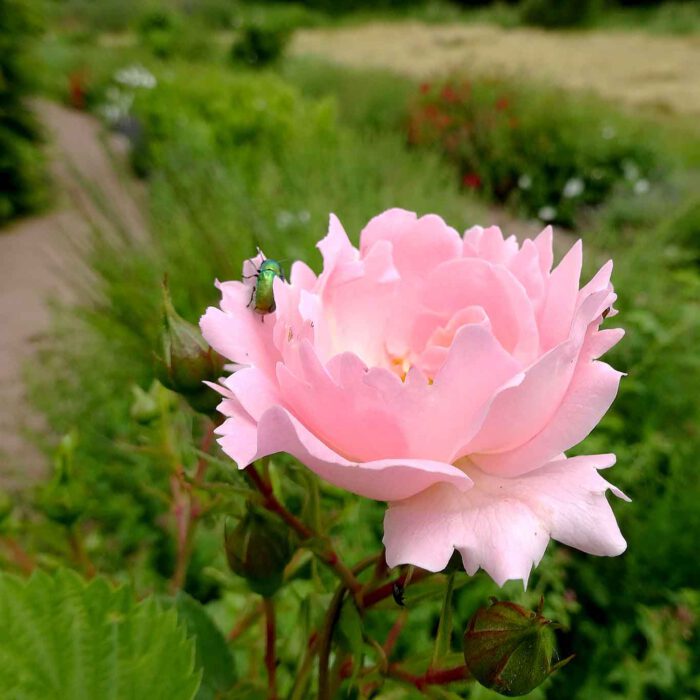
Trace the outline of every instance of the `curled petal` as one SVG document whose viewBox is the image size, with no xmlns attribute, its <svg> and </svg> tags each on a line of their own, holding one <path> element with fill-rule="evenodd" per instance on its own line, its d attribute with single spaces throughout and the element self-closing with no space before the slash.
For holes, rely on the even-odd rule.
<svg viewBox="0 0 700 700">
<path fill-rule="evenodd" d="M 612 454 L 558 459 L 522 477 L 509 479 L 490 476 L 472 467 L 466 469 L 473 480 L 473 488 L 461 493 L 447 484 L 439 484 L 405 501 L 391 503 L 385 517 L 385 543 L 388 565 L 413 564 L 432 571 L 439 571 L 445 567 L 455 549 L 461 553 L 466 571 L 472 575 L 481 567 L 500 585 L 511 579 L 527 581 L 532 567 L 541 561 L 550 537 L 593 554 L 612 556 L 622 553 L 626 546 L 604 493 L 611 486 L 596 471 L 615 462 Z"/>
<path fill-rule="evenodd" d="M 410 459 L 387 459 L 362 462 L 356 462 L 343 458 L 318 439 L 287 411 L 280 407 L 273 407 L 266 412 L 258 423 L 257 451 L 249 463 L 266 455 L 282 452 L 291 454 L 325 480 L 339 487 L 365 497 L 388 501 L 407 498 L 428 488 L 435 483 L 446 482 L 459 489 L 469 488 L 471 481 L 464 472 L 450 464 L 430 460 Z M 246 466 L 239 462 L 239 467 Z"/>
</svg>

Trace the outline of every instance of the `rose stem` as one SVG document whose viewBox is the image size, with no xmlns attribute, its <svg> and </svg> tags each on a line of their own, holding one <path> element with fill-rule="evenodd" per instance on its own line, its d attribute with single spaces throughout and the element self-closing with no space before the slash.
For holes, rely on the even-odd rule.
<svg viewBox="0 0 700 700">
<path fill-rule="evenodd" d="M 265 654 L 265 665 L 267 670 L 268 680 L 268 692 L 267 696 L 268 700 L 277 700 L 276 677 L 276 667 L 277 663 L 276 654 L 276 625 L 274 604 L 271 598 L 263 597 L 263 607 L 265 618 L 266 639 Z"/>
<path fill-rule="evenodd" d="M 298 518 L 285 508 L 273 493 L 271 485 L 261 477 L 254 465 L 250 465 L 245 471 L 251 481 L 262 495 L 264 500 L 263 507 L 276 514 L 305 540 L 316 539 L 326 541 Z M 313 552 L 328 566 L 333 569 L 344 584 L 352 593 L 358 602 L 361 596 L 362 586 L 353 573 L 344 563 L 330 544 L 326 543 L 323 549 L 314 548 Z"/>
<path fill-rule="evenodd" d="M 200 505 L 192 489 L 201 486 L 204 480 L 208 465 L 207 456 L 211 447 L 215 429 L 219 423 L 211 420 L 200 442 L 200 456 L 198 460 L 192 485 L 185 485 L 181 466 L 179 467 L 171 479 L 171 490 L 173 501 L 173 506 L 177 527 L 177 547 L 176 562 L 170 586 L 173 593 L 181 589 L 184 585 L 188 566 L 192 551 L 192 545 L 195 531 L 200 515 Z M 183 487 L 187 489 L 187 498 L 183 493 Z"/>
<path fill-rule="evenodd" d="M 412 674 L 400 668 L 399 664 L 390 664 L 386 673 L 387 676 L 414 686 L 418 691 L 423 691 L 427 686 L 434 685 L 445 685 L 450 683 L 469 679 L 471 675 L 466 665 L 440 670 L 430 670 L 420 676 Z"/>
</svg>

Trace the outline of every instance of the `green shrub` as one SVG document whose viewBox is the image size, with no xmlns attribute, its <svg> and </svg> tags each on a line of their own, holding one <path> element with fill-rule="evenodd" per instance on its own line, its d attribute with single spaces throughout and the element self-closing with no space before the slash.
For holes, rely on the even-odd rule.
<svg viewBox="0 0 700 700">
<path fill-rule="evenodd" d="M 270 74 L 253 78 L 248 75 L 234 74 L 217 67 L 181 65 L 158 76 L 158 84 L 155 89 L 138 93 L 132 112 L 142 125 L 143 138 L 139 148 L 133 153 L 134 163 L 138 172 L 144 174 L 160 162 L 162 152 L 181 140 L 194 152 L 200 152 L 209 157 L 213 150 L 220 151 L 224 160 L 227 154 L 234 152 L 253 167 L 256 161 L 264 160 L 267 154 L 278 151 L 286 141 L 307 132 L 322 130 L 333 116 L 328 104 L 310 105 L 301 100 L 296 91 Z"/>
<path fill-rule="evenodd" d="M 248 23 L 241 28 L 231 47 L 231 56 L 234 61 L 248 64 L 255 67 L 266 66 L 275 62 L 281 57 L 290 39 L 290 32 L 286 27 L 260 23 Z"/>
<path fill-rule="evenodd" d="M 54 16 L 60 23 L 70 27 L 80 25 L 94 31 L 115 32 L 127 30 L 141 13 L 143 4 L 142 0 L 59 0 L 61 1 L 48 3 Z"/>
<path fill-rule="evenodd" d="M 561 93 L 537 88 L 523 88 L 502 80 L 461 81 L 453 79 L 432 85 L 424 84 L 410 114 L 408 136 L 411 144 L 437 146 L 459 167 L 464 186 L 496 201 L 509 203 L 522 213 L 571 227 L 582 208 L 601 204 L 616 186 L 625 186 L 641 194 L 646 192 L 659 164 L 659 157 L 652 143 L 641 128 L 610 109 L 591 101 L 562 97 Z"/>
<path fill-rule="evenodd" d="M 521 7 L 521 20 L 525 23 L 550 28 L 576 27 L 591 24 L 601 13 L 603 5 L 602 0 L 523 0 Z"/>
<path fill-rule="evenodd" d="M 27 62 L 28 49 L 36 36 L 40 33 L 41 21 L 37 6 L 28 0 L 0 0 L 0 224 L 16 216 L 25 214 L 35 210 L 44 202 L 45 186 L 42 155 L 39 149 L 40 135 L 39 127 L 24 101 L 34 85 L 32 73 Z"/>
</svg>

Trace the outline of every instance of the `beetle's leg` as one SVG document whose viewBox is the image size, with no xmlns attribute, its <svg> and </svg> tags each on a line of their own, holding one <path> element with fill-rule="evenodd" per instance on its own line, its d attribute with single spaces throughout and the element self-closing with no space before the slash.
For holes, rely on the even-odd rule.
<svg viewBox="0 0 700 700">
<path fill-rule="evenodd" d="M 250 299 L 247 305 L 246 304 L 246 308 L 250 308 L 250 307 L 253 302 L 256 291 L 256 287 L 254 286 L 253 286 Z"/>
</svg>

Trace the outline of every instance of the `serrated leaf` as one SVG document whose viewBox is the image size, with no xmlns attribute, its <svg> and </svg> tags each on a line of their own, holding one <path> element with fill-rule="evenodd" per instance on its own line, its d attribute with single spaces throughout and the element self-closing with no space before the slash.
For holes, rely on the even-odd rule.
<svg viewBox="0 0 700 700">
<path fill-rule="evenodd" d="M 163 611 L 152 598 L 139 603 L 128 588 L 113 589 L 105 579 L 97 578 L 87 584 L 73 571 L 61 570 L 51 575 L 37 571 L 28 581 L 6 574 L 0 575 L 0 697 L 9 700 L 131 700 L 138 698 L 153 700 L 193 700 L 200 684 L 200 674 L 194 670 L 194 645 L 178 622 L 175 610 Z"/>
<path fill-rule="evenodd" d="M 196 647 L 196 667 L 202 670 L 202 683 L 196 696 L 197 700 L 213 700 L 230 691 L 237 678 L 234 659 L 224 637 L 202 605 L 184 592 L 179 592 L 175 599 L 175 606 L 179 617 L 186 627 L 189 635 L 194 639 Z"/>
</svg>

